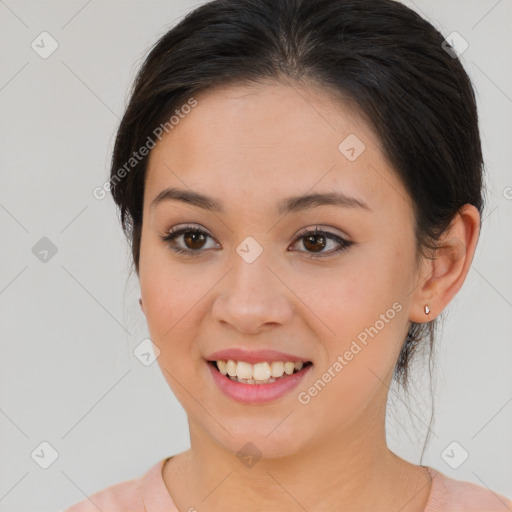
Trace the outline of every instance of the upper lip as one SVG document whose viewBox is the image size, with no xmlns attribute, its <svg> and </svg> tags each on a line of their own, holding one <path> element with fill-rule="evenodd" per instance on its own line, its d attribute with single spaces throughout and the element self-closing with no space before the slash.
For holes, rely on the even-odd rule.
<svg viewBox="0 0 512 512">
<path fill-rule="evenodd" d="M 279 361 L 308 362 L 311 360 L 292 354 L 269 349 L 259 350 L 252 350 L 250 351 L 239 348 L 229 348 L 214 352 L 205 358 L 209 361 L 227 360 L 244 361 L 253 364 L 261 362 L 268 362 Z"/>
</svg>

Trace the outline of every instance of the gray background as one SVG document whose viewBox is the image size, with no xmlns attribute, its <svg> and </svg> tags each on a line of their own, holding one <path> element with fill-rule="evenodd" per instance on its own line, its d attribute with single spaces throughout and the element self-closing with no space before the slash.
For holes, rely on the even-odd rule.
<svg viewBox="0 0 512 512">
<path fill-rule="evenodd" d="M 150 46 L 188 11 L 203 2 L 179 1 L 152 2 L 105 1 L 31 2 L 0 0 L 0 173 L 0 318 L 1 332 L 0 383 L 0 511 L 60 510 L 109 485 L 144 474 L 157 460 L 189 448 L 186 415 L 166 384 L 156 363 L 144 367 L 132 351 L 149 334 L 138 306 L 138 285 L 134 276 L 128 278 L 130 255 L 110 196 L 97 201 L 91 191 L 105 182 L 115 133 L 134 74 Z M 512 497 L 512 275 L 511 68 L 511 1 L 424 1 L 404 2 L 427 18 L 446 35 L 457 30 L 470 45 L 461 58 L 477 89 L 487 175 L 487 209 L 476 257 L 463 288 L 447 308 L 444 330 L 438 338 L 435 402 L 436 414 L 431 443 L 423 462 L 454 478 L 471 481 Z M 409 401 L 410 412 L 403 406 L 405 397 L 392 393 L 389 426 L 389 446 L 401 456 L 418 464 L 429 417 L 429 393 L 425 370 L 419 365 L 413 379 L 417 391 Z M 60 46 L 45 60 L 30 45 L 44 30 L 50 33 Z M 31 249 L 46 236 L 58 250 L 41 261 Z M 470 457 L 456 469 L 449 466 L 445 449 L 455 440 L 458 444 L 447 448 L 452 460 L 466 450 Z M 40 467 L 52 452 L 40 444 L 47 441 L 59 455 L 47 469 Z"/>
</svg>

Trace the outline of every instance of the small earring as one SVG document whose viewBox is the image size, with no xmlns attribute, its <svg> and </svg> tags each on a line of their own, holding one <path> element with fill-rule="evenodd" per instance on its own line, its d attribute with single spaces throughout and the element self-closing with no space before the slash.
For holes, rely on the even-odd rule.
<svg viewBox="0 0 512 512">
<path fill-rule="evenodd" d="M 430 312 L 430 309 L 428 305 L 425 305 L 424 308 L 425 313 L 427 316 Z"/>
<path fill-rule="evenodd" d="M 143 299 L 139 298 L 139 304 L 142 308 L 142 300 Z"/>
</svg>

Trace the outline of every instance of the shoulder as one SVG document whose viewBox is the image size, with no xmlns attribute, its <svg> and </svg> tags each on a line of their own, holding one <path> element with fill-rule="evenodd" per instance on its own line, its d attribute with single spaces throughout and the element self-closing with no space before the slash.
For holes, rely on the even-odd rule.
<svg viewBox="0 0 512 512">
<path fill-rule="evenodd" d="M 142 478 L 138 478 L 118 483 L 110 486 L 93 494 L 81 501 L 64 510 L 63 512 L 98 512 L 98 510 L 107 510 L 112 512 L 125 510 L 140 511 L 144 510 L 141 491 L 142 483 Z"/>
<path fill-rule="evenodd" d="M 512 511 L 512 501 L 506 497 L 487 488 L 471 482 L 453 479 L 434 469 L 429 466 L 429 471 L 432 477 L 432 484 L 431 493 L 426 507 L 424 512 L 508 512 Z"/>
<path fill-rule="evenodd" d="M 143 475 L 139 477 L 114 484 L 89 496 L 61 512 L 98 512 L 98 510 L 113 512 L 124 512 L 128 511 L 135 512 L 143 512 L 152 507 L 164 502 L 169 510 L 173 510 L 173 504 L 162 479 L 161 469 L 166 459 L 159 461 L 154 465 Z"/>
</svg>

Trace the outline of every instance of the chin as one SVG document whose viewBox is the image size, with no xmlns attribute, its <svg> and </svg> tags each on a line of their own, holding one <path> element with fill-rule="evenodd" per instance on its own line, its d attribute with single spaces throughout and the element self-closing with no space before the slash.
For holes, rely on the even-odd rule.
<svg viewBox="0 0 512 512">
<path fill-rule="evenodd" d="M 278 459 L 293 456 L 303 451 L 308 444 L 307 439 L 301 438 L 304 434 L 294 429 L 292 424 L 285 428 L 286 420 L 279 426 L 286 414 L 276 422 L 275 418 L 252 422 L 244 425 L 236 425 L 232 422 L 222 422 L 221 418 L 218 418 L 226 430 L 219 426 L 212 431 L 213 422 L 209 421 L 202 427 L 207 429 L 206 433 L 214 443 L 238 457 L 244 464 L 244 459 Z"/>
</svg>

